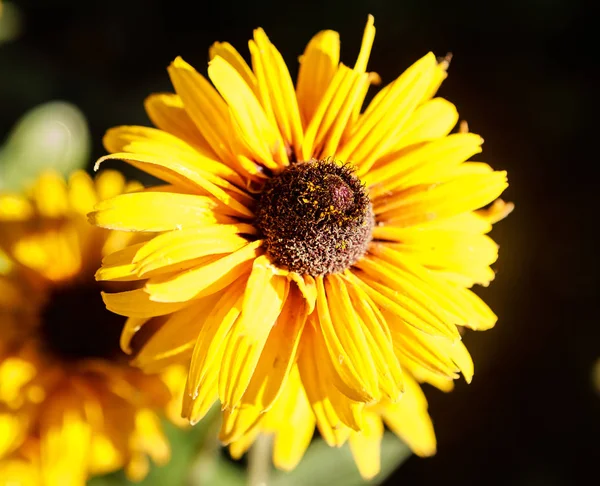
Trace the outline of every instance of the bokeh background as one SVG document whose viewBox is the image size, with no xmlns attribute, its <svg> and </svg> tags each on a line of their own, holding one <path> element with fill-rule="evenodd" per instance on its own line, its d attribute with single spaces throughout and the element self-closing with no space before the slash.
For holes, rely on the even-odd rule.
<svg viewBox="0 0 600 486">
<path fill-rule="evenodd" d="M 495 329 L 482 333 L 468 332 L 464 338 L 476 363 L 474 383 L 460 383 L 448 396 L 428 386 L 426 390 L 438 438 L 438 454 L 432 459 L 409 458 L 385 483 L 430 484 L 554 486 L 588 484 L 600 468 L 600 394 L 594 387 L 593 365 L 600 354 L 599 290 L 596 227 L 598 220 L 598 156 L 596 151 L 598 66 L 594 16 L 582 0 L 513 0 L 481 2 L 403 0 L 298 2 L 226 0 L 209 2 L 122 0 L 87 2 L 76 0 L 12 1 L 10 35 L 0 36 L 0 143 L 5 143 L 16 120 L 37 105 L 54 99 L 74 103 L 86 116 L 90 133 L 89 162 L 104 154 L 100 139 L 107 128 L 119 124 L 149 124 L 141 103 L 150 92 L 171 90 L 165 66 L 178 54 L 203 72 L 209 45 L 216 40 L 229 41 L 244 53 L 254 27 L 262 26 L 296 73 L 294 61 L 314 32 L 327 28 L 341 32 L 343 61 L 354 62 L 368 12 L 375 15 L 377 34 L 369 67 L 389 82 L 430 49 L 438 55 L 453 54 L 449 77 L 440 94 L 455 103 L 473 131 L 485 137 L 484 159 L 497 169 L 508 170 L 510 186 L 504 198 L 516 202 L 516 211 L 491 233 L 501 247 L 495 283 L 479 292 L 500 317 Z"/>
</svg>

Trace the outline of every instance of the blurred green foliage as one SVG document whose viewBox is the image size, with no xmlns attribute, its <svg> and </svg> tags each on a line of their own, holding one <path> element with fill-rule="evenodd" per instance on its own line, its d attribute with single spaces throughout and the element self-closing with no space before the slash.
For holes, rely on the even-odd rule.
<svg viewBox="0 0 600 486">
<path fill-rule="evenodd" d="M 75 169 L 83 168 L 89 163 L 90 143 L 90 136 L 85 117 L 75 105 L 61 101 L 52 101 L 34 108 L 25 114 L 16 124 L 0 149 L 0 190 L 21 190 L 32 182 L 43 169 L 54 169 L 66 176 Z"/>
</svg>

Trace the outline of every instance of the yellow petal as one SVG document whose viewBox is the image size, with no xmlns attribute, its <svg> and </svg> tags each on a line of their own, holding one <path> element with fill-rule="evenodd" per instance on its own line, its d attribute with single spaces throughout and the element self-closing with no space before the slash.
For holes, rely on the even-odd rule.
<svg viewBox="0 0 600 486">
<path fill-rule="evenodd" d="M 394 404 L 386 404 L 383 408 L 382 416 L 385 422 L 394 433 L 404 440 L 414 453 L 422 457 L 434 455 L 436 451 L 436 441 L 432 423 L 427 411 L 427 407 L 425 399 L 419 386 L 413 379 L 407 379 L 406 384 L 407 388 L 403 399 Z"/>
<path fill-rule="evenodd" d="M 257 183 L 259 187 L 269 178 L 265 172 L 264 166 L 256 162 L 251 152 L 247 147 L 243 139 L 237 135 L 240 128 L 234 127 L 235 134 L 231 137 L 231 149 L 235 156 L 234 163 L 237 171 L 248 179 L 247 187 L 250 187 L 253 182 Z"/>
<path fill-rule="evenodd" d="M 301 459 L 309 445 L 313 436 L 315 425 L 315 419 L 300 379 L 298 368 L 294 367 L 291 372 L 284 392 L 275 404 L 274 408 L 267 414 L 262 423 L 264 428 L 268 431 L 272 431 L 275 435 L 273 445 L 273 462 L 276 468 L 286 471 L 290 471 L 294 469 Z"/>
<path fill-rule="evenodd" d="M 166 160 L 162 164 L 168 168 L 171 160 L 173 165 L 179 165 L 183 168 L 178 172 L 185 176 L 189 173 L 198 174 L 219 186 L 234 191 L 238 189 L 233 184 L 243 188 L 244 182 L 237 172 L 216 159 L 213 154 L 192 147 L 182 140 L 164 131 L 142 126 L 120 126 L 108 130 L 103 138 L 103 142 L 107 150 L 112 153 L 125 152 L 135 154 L 153 156 L 159 156 Z M 189 180 L 194 183 L 194 178 Z"/>
<path fill-rule="evenodd" d="M 244 143 L 257 160 L 268 168 L 274 170 L 288 162 L 283 141 L 278 131 L 269 121 L 263 109 L 255 95 L 238 72 L 222 58 L 216 57 L 209 64 L 208 72 L 211 79 L 228 104 L 231 115 L 238 132 Z"/>
<path fill-rule="evenodd" d="M 449 348 L 449 353 L 453 361 L 461 371 L 467 383 L 471 382 L 474 372 L 474 365 L 470 354 L 462 341 L 458 341 L 451 344 L 446 344 Z"/>
<path fill-rule="evenodd" d="M 369 377 L 364 380 L 372 387 L 387 393 L 392 400 L 397 400 L 401 392 L 402 375 L 399 364 L 395 358 L 389 333 L 384 330 L 381 323 L 370 308 L 356 304 L 360 309 L 359 313 L 353 304 L 353 298 L 360 295 L 360 289 L 355 289 L 353 297 L 349 291 L 353 284 L 348 285 L 339 275 L 331 275 L 324 281 L 330 306 L 333 323 L 340 319 L 336 327 L 341 330 L 344 326 L 350 331 L 344 345 L 347 350 L 352 349 L 350 343 L 354 343 L 355 349 L 351 351 L 362 357 L 362 363 L 348 351 L 348 357 L 356 363 L 360 373 Z M 341 341 L 343 341 L 344 332 L 338 332 Z M 378 393 L 375 398 L 380 398 Z"/>
<path fill-rule="evenodd" d="M 399 251 L 421 265 L 430 269 L 449 282 L 465 287 L 469 287 L 476 283 L 486 285 L 496 276 L 489 266 L 495 262 L 498 256 L 498 245 L 486 235 L 470 234 L 465 232 L 440 230 L 435 229 L 414 231 L 410 228 L 399 228 L 389 225 L 374 228 L 374 237 L 384 240 L 392 241 L 389 246 Z M 404 243 L 393 243 L 400 240 Z"/>
<path fill-rule="evenodd" d="M 39 486 L 41 482 L 39 467 L 31 462 L 22 459 L 12 458 L 6 458 L 0 462 L 0 476 L 7 485 L 26 486 Z"/>
<path fill-rule="evenodd" d="M 226 445 L 230 443 L 242 440 L 245 435 L 254 435 L 253 430 L 261 428 L 258 426 L 263 416 L 259 411 L 257 407 L 251 406 L 241 406 L 236 408 L 223 410 L 222 415 L 222 426 L 218 437 L 220 442 Z"/>
<path fill-rule="evenodd" d="M 374 26 L 374 18 L 372 15 L 368 15 L 367 24 L 365 28 L 362 40 L 361 45 L 360 51 L 355 65 L 354 70 L 360 72 L 365 72 L 367 67 L 367 63 L 370 56 L 371 50 L 374 40 L 376 30 Z"/>
<path fill-rule="evenodd" d="M 126 191 L 126 182 L 124 176 L 118 171 L 108 169 L 110 170 L 104 170 L 97 174 L 94 180 L 98 197 L 100 201 L 112 198 Z"/>
<path fill-rule="evenodd" d="M 404 305 L 418 314 L 419 308 L 427 311 L 429 315 L 429 321 L 435 326 L 448 329 L 448 335 L 458 335 L 452 330 L 452 326 L 458 324 L 454 315 L 453 316 L 443 304 L 443 300 L 437 299 L 434 291 L 420 280 L 411 278 L 394 266 L 385 261 L 369 256 L 358 263 L 357 267 L 361 269 L 374 281 L 389 289 L 397 294 L 401 294 L 407 298 Z M 421 312 L 422 317 L 424 320 L 426 315 Z"/>
<path fill-rule="evenodd" d="M 107 309 L 119 315 L 142 318 L 159 316 L 169 314 L 185 307 L 189 303 L 185 302 L 166 303 L 150 300 L 150 295 L 142 289 L 135 290 L 117 293 L 110 293 L 102 292 L 102 297 Z"/>
<path fill-rule="evenodd" d="M 400 190 L 409 188 L 431 178 L 439 177 L 440 173 L 456 167 L 473 155 L 480 152 L 483 140 L 480 136 L 470 133 L 462 134 L 452 134 L 452 135 L 427 143 L 422 143 L 391 153 L 381 160 L 375 168 L 363 177 L 364 182 L 369 186 L 374 186 L 370 196 L 374 201 L 394 190 Z M 439 182 L 439 178 L 433 182 Z M 385 185 L 385 191 L 381 187 Z"/>
<path fill-rule="evenodd" d="M 183 398 L 182 412 L 182 417 L 188 420 L 192 426 L 196 424 L 205 417 L 218 398 L 218 380 L 219 370 L 218 366 L 213 366 L 209 368 L 205 377 L 198 389 L 197 394 L 190 396 L 186 393 Z M 222 357 L 222 350 L 218 357 L 219 361 Z"/>
<path fill-rule="evenodd" d="M 132 245 L 112 253 L 103 258 L 102 263 L 102 267 L 98 269 L 95 275 L 96 280 L 103 281 L 107 280 L 118 281 L 128 281 L 139 280 L 136 270 L 136 265 L 132 262 L 138 251 L 146 243 L 141 243 Z"/>
<path fill-rule="evenodd" d="M 249 272 L 253 260 L 262 254 L 261 244 L 263 240 L 257 240 L 228 255 L 216 259 L 210 262 L 174 275 L 175 276 L 156 277 L 149 279 L 145 286 L 145 290 L 153 301 L 160 302 L 184 302 L 195 298 L 199 298 L 216 292 L 226 287 L 241 276 Z"/>
<path fill-rule="evenodd" d="M 484 302 L 468 290 L 462 287 L 448 282 L 435 273 L 416 263 L 411 257 L 384 244 L 372 244 L 369 251 L 374 256 L 376 255 L 395 267 L 395 272 L 402 279 L 408 279 L 412 285 L 423 287 L 424 291 L 432 297 L 448 314 L 448 318 L 458 325 L 462 325 L 476 330 L 489 329 L 495 324 L 497 318 Z"/>
<path fill-rule="evenodd" d="M 305 300 L 306 304 L 308 307 L 308 314 L 312 314 L 316 304 L 317 294 L 316 284 L 315 279 L 311 276 L 307 274 L 303 275 L 302 276 L 293 272 L 289 272 L 289 278 L 296 283 Z"/>
<path fill-rule="evenodd" d="M 95 186 L 93 181 L 89 175 L 83 171 L 76 171 L 71 174 L 69 178 L 68 193 L 69 203 L 72 208 L 81 215 L 85 215 L 92 210 L 98 199 Z"/>
<path fill-rule="evenodd" d="M 292 287 L 279 317 L 269 335 L 251 380 L 242 399 L 242 404 L 250 404 L 257 407 L 259 414 L 269 409 L 278 398 L 285 384 L 291 369 L 296 360 L 298 348 L 308 313 L 304 300 L 298 290 Z"/>
<path fill-rule="evenodd" d="M 333 117 L 330 129 L 326 136 L 320 152 L 322 158 L 330 156 L 334 156 L 338 157 L 339 148 L 342 138 L 349 130 L 349 123 L 355 113 L 359 111 L 371 79 L 368 73 L 358 73 L 355 71 L 350 71 L 340 87 L 341 92 L 347 92 L 346 98 L 336 97 L 333 101 L 342 101 L 341 105 L 338 107 L 332 103 L 324 119 L 324 124 L 329 124 L 328 117 Z M 346 66 L 341 66 L 340 69 L 344 70 Z M 353 165 L 356 162 L 352 160 Z"/>
<path fill-rule="evenodd" d="M 124 458 L 120 450 L 108 435 L 98 431 L 94 431 L 90 446 L 90 459 L 89 468 L 91 474 L 106 474 L 122 467 L 124 462 Z"/>
<path fill-rule="evenodd" d="M 84 484 L 87 478 L 87 470 L 90 451 L 91 431 L 82 411 L 77 405 L 78 399 L 65 393 L 61 393 L 54 396 L 50 403 L 46 403 L 40 425 L 40 453 L 41 467 L 45 484 L 58 484 L 68 486 L 80 486 Z"/>
<path fill-rule="evenodd" d="M 309 124 L 320 102 L 332 80 L 339 61 L 340 51 L 340 41 L 338 33 L 330 30 L 320 32 L 311 39 L 300 59 L 296 91 L 298 101 L 305 127 Z"/>
<path fill-rule="evenodd" d="M 197 411 L 192 415 L 192 406 L 204 388 L 214 388 L 215 398 L 217 394 L 217 378 L 222 364 L 223 350 L 228 336 L 232 327 L 242 311 L 246 281 L 238 281 L 221 294 L 219 300 L 206 317 L 202 326 L 200 327 L 193 351 L 183 404 L 183 415 L 198 420 Z M 203 384 L 208 380 L 207 385 Z"/>
<path fill-rule="evenodd" d="M 490 224 L 494 224 L 508 216 L 514 209 L 514 203 L 507 203 L 501 199 L 495 200 L 490 207 L 486 209 L 477 211 L 475 216 L 477 216 Z"/>
<path fill-rule="evenodd" d="M 233 157 L 230 151 L 228 137 L 231 131 L 231 125 L 227 105 L 210 83 L 191 66 L 178 56 L 169 67 L 168 71 L 176 91 L 182 100 L 186 111 L 202 135 L 214 151 L 223 162 L 228 163 Z"/>
<path fill-rule="evenodd" d="M 418 107 L 407 121 L 404 129 L 399 139 L 391 149 L 396 150 L 406 146 L 436 139 L 447 136 L 458 121 L 458 113 L 456 108 L 453 104 L 442 98 L 435 98 Z"/>
<path fill-rule="evenodd" d="M 298 361 L 298 366 L 302 382 L 316 419 L 316 423 L 323 438 L 330 446 L 340 446 L 348 439 L 352 427 L 359 431 L 361 424 L 361 417 L 362 408 L 358 403 L 349 399 L 333 386 L 331 378 L 334 374 L 330 370 L 331 366 L 320 358 L 324 355 L 327 360 L 327 352 L 321 336 L 320 341 L 312 325 L 307 325 L 303 333 L 301 349 Z"/>
<path fill-rule="evenodd" d="M 418 231 L 413 233 L 413 238 L 409 238 L 410 242 L 414 240 L 416 235 L 421 231 L 426 232 L 430 230 L 444 230 L 450 232 L 461 232 L 478 235 L 487 233 L 492 230 L 492 225 L 485 217 L 481 217 L 478 212 L 463 213 L 450 218 L 425 222 L 412 228 Z"/>
<path fill-rule="evenodd" d="M 63 177 L 56 172 L 50 171 L 46 171 L 38 178 L 33 188 L 33 196 L 37 209 L 42 216 L 50 218 L 57 218 L 66 215 L 69 209 L 67 191 L 67 186 Z"/>
<path fill-rule="evenodd" d="M 353 398 L 355 394 L 360 400 L 360 395 L 356 394 L 339 380 L 330 359 L 330 355 L 323 336 L 318 327 L 318 321 L 316 313 L 308 317 L 310 325 L 306 326 L 303 335 L 303 356 L 299 361 L 303 365 L 300 369 L 302 380 L 306 387 L 310 386 L 314 388 L 310 394 L 306 389 L 314 409 L 314 400 L 325 397 L 325 410 L 332 409 L 326 414 L 332 418 L 330 424 L 335 428 L 341 424 L 349 427 L 354 430 L 360 430 L 362 423 L 362 411 L 364 407 L 364 399 L 360 401 Z M 342 429 L 344 441 L 347 437 Z M 315 358 L 310 361 L 309 356 Z"/>
<path fill-rule="evenodd" d="M 404 361 L 403 364 L 411 373 L 416 380 L 421 383 L 427 383 L 446 393 L 453 391 L 454 387 L 454 381 L 453 379 L 441 376 L 424 368 L 419 366 L 415 366 L 411 363 Z"/>
<path fill-rule="evenodd" d="M 453 380 L 458 378 L 459 369 L 452 358 L 450 348 L 453 344 L 434 336 L 428 335 L 403 323 L 395 316 L 385 312 L 384 313 L 389 325 L 396 353 L 404 366 L 410 365 L 410 370 L 414 373 L 416 369 L 423 369 L 435 374 L 441 378 Z"/>
<path fill-rule="evenodd" d="M 215 42 L 209 49 L 209 59 L 212 61 L 216 56 L 220 57 L 233 67 L 242 77 L 246 83 L 255 93 L 258 97 L 258 83 L 255 75 L 246 62 L 236 49 L 229 42 Z"/>
<path fill-rule="evenodd" d="M 253 213 L 236 198 L 249 202 L 249 197 L 240 190 L 230 185 L 225 181 L 204 171 L 191 169 L 178 159 L 169 159 L 153 154 L 135 154 L 124 152 L 104 156 L 97 161 L 95 166 L 96 170 L 101 163 L 107 160 L 122 160 L 148 173 L 182 188 L 192 193 L 210 194 L 227 208 L 226 211 L 239 216 L 252 216 Z M 226 186 L 228 191 L 219 186 Z"/>
<path fill-rule="evenodd" d="M 77 221 L 72 220 L 64 223 L 59 229 L 42 232 L 33 232 L 20 238 L 14 245 L 12 249 L 12 256 L 14 260 L 25 266 L 35 270 L 46 278 L 57 282 L 72 277 L 82 269 L 81 239 Z"/>
<path fill-rule="evenodd" d="M 17 194 L 0 194 L 0 221 L 25 221 L 34 215 L 34 209 L 30 201 L 23 197 Z"/>
<path fill-rule="evenodd" d="M 201 228 L 192 228 L 169 232 L 157 236 L 144 245 L 138 250 L 133 259 L 137 274 L 141 277 L 146 276 L 151 272 L 161 269 L 165 271 L 180 271 L 192 267 L 197 259 L 209 255 L 231 253 L 246 245 L 249 241 L 244 237 L 237 234 L 243 232 L 250 235 L 257 231 L 251 226 L 246 224 L 239 225 L 214 225 Z"/>
<path fill-rule="evenodd" d="M 378 265 L 366 260 L 357 262 L 365 272 L 347 272 L 347 278 L 361 288 L 381 307 L 396 315 L 406 323 L 429 334 L 454 340 L 460 337 L 455 325 L 444 321 L 438 306 L 431 308 L 427 307 L 425 302 L 431 302 L 423 292 L 411 287 L 402 288 L 402 292 L 397 291 L 393 274 L 389 268 Z"/>
<path fill-rule="evenodd" d="M 16 400 L 22 395 L 24 386 L 26 385 L 36 376 L 37 372 L 35 365 L 30 360 L 15 356 L 10 356 L 4 358 L 0 363 L 0 402 L 10 403 Z"/>
<path fill-rule="evenodd" d="M 338 146 L 357 103 L 362 103 L 361 95 L 364 91 L 364 86 L 369 84 L 369 75 L 352 70 L 341 63 L 306 129 L 302 150 L 302 160 L 308 160 L 312 158 L 339 157 Z"/>
<path fill-rule="evenodd" d="M 88 215 L 90 222 L 95 225 L 110 229 L 125 231 L 159 232 L 200 226 L 204 224 L 218 222 L 229 223 L 231 219 L 214 211 L 221 209 L 212 197 L 164 192 L 146 192 L 123 194 L 97 204 L 94 211 Z"/>
<path fill-rule="evenodd" d="M 200 132 L 185 110 L 182 99 L 177 95 L 170 93 L 158 93 L 148 96 L 144 102 L 144 106 L 149 118 L 156 127 L 177 137 L 209 156 L 216 158 L 217 156 Z"/>
<path fill-rule="evenodd" d="M 148 454 L 157 465 L 164 465 L 170 460 L 170 451 L 169 444 L 162 431 L 161 423 L 159 417 L 154 410 L 147 408 L 141 408 L 135 411 L 135 431 L 136 447 L 142 452 Z"/>
<path fill-rule="evenodd" d="M 146 477 L 150 469 L 150 463 L 148 457 L 140 452 L 133 452 L 128 463 L 125 468 L 125 474 L 127 478 L 131 481 L 137 482 L 141 481 L 145 477 Z"/>
<path fill-rule="evenodd" d="M 260 427 L 254 427 L 241 437 L 235 441 L 231 442 L 229 445 L 229 453 L 233 459 L 238 460 L 242 458 L 242 457 L 252 445 L 258 436 L 260 432 Z M 225 415 L 228 412 L 224 412 Z"/>
<path fill-rule="evenodd" d="M 192 351 L 207 317 L 223 294 L 218 293 L 195 301 L 187 307 L 170 315 L 157 331 L 146 341 L 134 360 L 134 364 L 147 372 L 155 372 L 165 368 L 164 363 L 169 362 L 186 362 L 192 355 Z"/>
<path fill-rule="evenodd" d="M 371 103 L 363 115 L 359 118 L 351 135 L 340 151 L 338 155 L 342 160 L 351 160 L 359 166 L 360 174 L 365 174 L 375 161 L 390 150 L 407 121 L 424 96 L 435 69 L 435 55 L 429 53 L 410 67 L 394 82 L 380 99 L 376 97 Z"/>
<path fill-rule="evenodd" d="M 438 60 L 434 74 L 423 100 L 425 102 L 431 99 L 437 92 L 443 81 L 447 78 L 448 74 L 447 72 L 452 58 L 452 54 L 448 53 L 442 59 L 438 58 Z"/>
<path fill-rule="evenodd" d="M 145 239 L 147 236 L 139 233 L 120 231 L 111 231 L 103 233 L 107 236 L 106 237 L 102 245 L 100 252 L 102 259 L 106 256 L 122 249 L 135 242 L 139 242 L 141 239 Z M 88 224 L 89 222 L 89 212 L 88 214 Z"/>
<path fill-rule="evenodd" d="M 347 140 L 350 136 L 355 125 L 360 116 L 362 108 L 370 86 L 373 85 L 377 85 L 381 84 L 381 78 L 376 72 L 368 72 L 366 80 L 367 82 L 361 85 L 356 97 L 356 101 L 352 110 L 350 119 L 344 131 L 343 140 Z"/>
<path fill-rule="evenodd" d="M 346 308 L 355 312 L 363 330 L 377 370 L 379 386 L 382 392 L 392 401 L 396 401 L 400 398 L 403 391 L 403 374 L 398 360 L 394 353 L 391 335 L 386 322 L 374 303 L 364 291 L 354 285 L 349 284 L 347 288 L 349 296 L 352 307 Z"/>
<path fill-rule="evenodd" d="M 465 175 L 440 184 L 426 184 L 422 186 L 417 186 L 398 193 L 393 193 L 385 199 L 378 201 L 374 211 L 380 220 L 392 222 L 396 226 L 405 227 L 436 219 L 441 219 L 450 217 L 482 207 L 497 198 L 508 185 L 505 171 L 484 174 Z"/>
<path fill-rule="evenodd" d="M 303 137 L 303 133 L 298 104 L 292 80 L 285 62 L 276 47 L 272 44 L 263 30 L 259 28 L 254 31 L 254 41 L 249 42 L 255 73 L 262 67 L 262 73 L 258 77 L 259 90 L 265 110 L 271 109 L 279 129 L 284 141 L 299 155 Z M 255 64 L 256 57 L 260 57 L 260 62 Z M 270 103 L 263 103 L 268 96 Z"/>
<path fill-rule="evenodd" d="M 360 326 L 355 315 L 346 311 L 342 300 L 348 298 L 347 293 L 335 276 L 329 276 L 325 278 L 320 277 L 316 279 L 318 296 L 317 301 L 317 308 L 320 328 L 329 353 L 333 367 L 340 381 L 346 386 L 341 391 L 352 390 L 353 394 L 348 396 L 354 399 L 360 398 L 366 402 L 376 399 L 379 395 L 376 372 L 370 350 L 367 345 L 363 331 Z"/>
<path fill-rule="evenodd" d="M 9 453 L 17 448 L 22 442 L 28 431 L 28 424 L 26 419 L 20 414 L 15 413 L 12 411 L 9 413 L 4 412 L 0 413 L 0 457 L 3 461 Z"/>
<path fill-rule="evenodd" d="M 223 408 L 233 408 L 237 406 L 247 388 L 255 369 L 270 332 L 281 312 L 289 290 L 289 283 L 287 278 L 279 276 L 273 274 L 268 257 L 262 256 L 255 259 L 245 292 L 242 312 L 233 327 L 228 338 L 219 379 L 219 394 Z"/>
<path fill-rule="evenodd" d="M 364 425 L 361 431 L 351 433 L 349 440 L 350 449 L 356 464 L 363 479 L 368 480 L 373 478 L 380 472 L 381 454 L 381 442 L 384 430 L 383 424 L 380 418 L 374 413 L 365 413 Z"/>
<path fill-rule="evenodd" d="M 131 342 L 136 333 L 141 329 L 143 325 L 144 325 L 150 321 L 151 317 L 128 317 L 125 323 L 121 333 L 120 340 L 120 346 L 123 351 L 128 354 L 132 354 Z"/>
</svg>

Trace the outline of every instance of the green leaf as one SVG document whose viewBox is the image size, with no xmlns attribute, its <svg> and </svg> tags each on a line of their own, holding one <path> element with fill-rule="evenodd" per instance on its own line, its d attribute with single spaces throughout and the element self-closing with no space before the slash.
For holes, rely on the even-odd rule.
<svg viewBox="0 0 600 486">
<path fill-rule="evenodd" d="M 321 439 L 314 440 L 296 469 L 289 473 L 278 472 L 274 474 L 269 486 L 330 486 L 334 484 L 340 484 L 346 486 L 358 486 L 372 484 L 379 484 L 412 454 L 410 449 L 391 433 L 386 432 L 383 438 L 381 446 L 381 471 L 379 475 L 369 482 L 362 479 L 355 464 L 347 444 L 339 448 L 333 448 L 329 446 Z"/>
<path fill-rule="evenodd" d="M 66 176 L 75 169 L 86 167 L 89 158 L 90 150 L 90 136 L 86 120 L 80 110 L 72 104 L 60 101 L 54 101 L 36 107 L 28 112 L 16 123 L 4 145 L 0 149 L 0 190 L 8 190 L 19 191 L 34 181 L 41 171 L 52 168 Z"/>
</svg>

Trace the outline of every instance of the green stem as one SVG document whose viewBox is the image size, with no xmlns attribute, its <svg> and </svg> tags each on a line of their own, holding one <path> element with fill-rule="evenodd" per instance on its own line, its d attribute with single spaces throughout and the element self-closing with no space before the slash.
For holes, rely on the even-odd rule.
<svg viewBox="0 0 600 486">
<path fill-rule="evenodd" d="M 200 446 L 191 462 L 188 473 L 187 486 L 192 486 L 201 485 L 206 483 L 205 478 L 214 474 L 218 460 L 220 445 L 218 438 L 218 434 L 221 424 L 221 416 L 216 407 L 213 408 L 203 420 L 204 427 L 202 428 L 203 436 Z"/>
<path fill-rule="evenodd" d="M 249 452 L 248 461 L 248 486 L 266 486 L 268 485 L 271 468 L 271 445 L 272 439 L 270 435 L 260 434 Z"/>
</svg>

